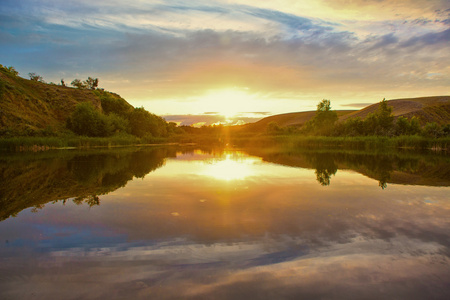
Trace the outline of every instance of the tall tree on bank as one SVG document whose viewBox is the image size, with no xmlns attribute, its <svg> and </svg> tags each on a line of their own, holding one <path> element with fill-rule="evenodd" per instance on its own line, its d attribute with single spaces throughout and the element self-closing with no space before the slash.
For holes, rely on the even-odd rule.
<svg viewBox="0 0 450 300">
<path fill-rule="evenodd" d="M 307 127 L 308 127 L 317 134 L 322 135 L 329 135 L 331 132 L 335 123 L 338 119 L 337 113 L 331 109 L 331 104 L 330 100 L 323 99 L 317 106 L 315 117 L 309 122 L 308 121 Z"/>
<path fill-rule="evenodd" d="M 379 103 L 378 110 L 374 113 L 369 114 L 365 120 L 364 119 L 366 133 L 369 135 L 389 135 L 393 129 L 394 116 L 392 114 L 392 107 L 387 105 L 387 101 L 385 98 Z"/>
</svg>

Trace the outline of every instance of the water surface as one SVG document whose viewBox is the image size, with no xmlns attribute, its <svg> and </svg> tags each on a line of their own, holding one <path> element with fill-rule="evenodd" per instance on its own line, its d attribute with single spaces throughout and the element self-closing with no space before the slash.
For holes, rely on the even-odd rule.
<svg viewBox="0 0 450 300">
<path fill-rule="evenodd" d="M 375 154 L 344 152 L 282 151 L 278 149 L 191 149 L 158 148 L 93 151 L 67 151 L 1 156 L 0 221 L 0 299 L 11 299 L 291 299 L 450 299 L 450 190 L 450 160 L 444 155 L 396 154 Z"/>
</svg>

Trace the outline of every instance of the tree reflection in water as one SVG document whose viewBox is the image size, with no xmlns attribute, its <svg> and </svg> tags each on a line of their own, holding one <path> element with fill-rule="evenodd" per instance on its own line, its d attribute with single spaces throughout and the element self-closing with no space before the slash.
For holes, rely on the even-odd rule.
<svg viewBox="0 0 450 300">
<path fill-rule="evenodd" d="M 37 155 L 29 155 L 13 154 L 3 156 L 0 162 L 0 196 L 0 220 L 13 216 L 25 208 L 34 207 L 33 212 L 41 209 L 46 203 L 61 201 L 65 203 L 67 199 L 74 198 L 72 201 L 77 204 L 85 203 L 92 207 L 100 204 L 100 196 L 108 193 L 126 185 L 132 178 L 142 178 L 147 174 L 163 166 L 166 158 L 176 156 L 176 148 L 160 147 L 158 148 L 149 148 L 140 150 L 132 149 L 97 151 L 69 151 L 41 153 Z"/>
<path fill-rule="evenodd" d="M 330 180 L 332 175 L 335 175 L 338 169 L 335 163 L 333 156 L 325 153 L 320 153 L 311 156 L 311 161 L 313 165 L 316 170 L 315 172 L 317 181 L 323 186 L 327 186 L 330 185 Z"/>
<path fill-rule="evenodd" d="M 331 177 L 340 169 L 350 169 L 357 172 L 377 180 L 379 186 L 383 189 L 387 188 L 388 183 L 428 185 L 437 186 L 446 186 L 450 185 L 450 158 L 445 154 L 433 153 L 397 152 L 374 153 L 362 151 L 336 150 L 321 150 L 295 149 L 278 147 L 266 148 L 267 149 L 255 148 L 246 149 L 249 154 L 262 157 L 266 161 L 288 166 L 311 169 L 315 169 L 316 178 L 319 184 L 323 186 L 327 186 L 331 184 Z"/>
<path fill-rule="evenodd" d="M 78 204 L 84 203 L 92 207 L 100 204 L 100 197 L 125 185 L 134 178 L 142 178 L 149 173 L 163 166 L 167 157 L 176 157 L 177 153 L 184 154 L 194 153 L 193 148 L 158 147 L 158 148 L 112 150 L 51 152 L 30 155 L 18 154 L 4 155 L 0 161 L 0 179 L 2 183 L 0 187 L 0 220 L 13 216 L 25 208 L 34 207 L 34 212 L 43 207 L 45 203 L 62 201 L 64 203 L 69 199 Z M 331 185 L 331 177 L 337 173 L 338 169 L 350 169 L 377 180 L 381 188 L 385 189 L 389 183 L 435 185 L 448 186 L 450 181 L 450 162 L 446 155 L 425 155 L 395 152 L 386 154 L 343 151 L 318 151 L 276 148 L 250 148 L 243 151 L 273 163 L 308 169 L 315 169 L 316 181 L 323 186 Z M 209 155 L 219 155 L 225 150 L 204 148 L 202 152 Z"/>
<path fill-rule="evenodd" d="M 3 156 L 0 160 L 0 212 L 3 219 L 31 206 L 40 209 L 38 215 L 27 211 L 0 223 L 0 259 L 0 299 L 181 299 L 388 299 L 449 299 L 448 279 L 449 275 L 448 188 L 434 188 L 429 185 L 449 186 L 449 158 L 445 156 L 428 156 L 397 153 L 386 154 L 340 151 L 287 151 L 266 149 L 233 151 L 198 151 L 169 148 L 149 148 L 108 151 L 46 153 L 28 157 L 21 155 Z M 211 176 L 218 173 L 241 172 L 246 168 L 250 171 L 244 176 Z M 91 211 L 73 203 L 92 206 L 102 205 Z M 49 201 L 64 203 L 68 205 L 45 205 Z M 383 187 L 392 184 L 388 190 L 378 189 L 377 182 Z M 156 173 L 145 175 L 163 166 Z M 125 186 L 107 196 L 101 196 Z"/>
</svg>

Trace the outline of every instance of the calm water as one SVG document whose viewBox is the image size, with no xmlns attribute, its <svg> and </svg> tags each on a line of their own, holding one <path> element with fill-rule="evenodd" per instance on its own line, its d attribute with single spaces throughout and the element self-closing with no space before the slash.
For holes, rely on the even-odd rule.
<svg viewBox="0 0 450 300">
<path fill-rule="evenodd" d="M 378 155 L 361 153 L 280 151 L 274 149 L 210 150 L 170 148 L 149 148 L 112 151 L 66 151 L 0 156 L 0 299 L 322 299 L 450 299 L 450 161 L 449 156 L 411 153 Z"/>
</svg>

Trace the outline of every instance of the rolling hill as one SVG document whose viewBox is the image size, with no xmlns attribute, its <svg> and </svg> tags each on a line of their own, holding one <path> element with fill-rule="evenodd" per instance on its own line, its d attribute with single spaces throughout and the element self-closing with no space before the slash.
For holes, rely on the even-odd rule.
<svg viewBox="0 0 450 300">
<path fill-rule="evenodd" d="M 450 96 L 437 96 L 433 97 L 429 97 L 411 98 L 388 100 L 388 106 L 392 106 L 394 117 L 403 116 L 409 118 L 416 116 L 422 125 L 428 122 L 435 122 L 441 125 L 450 123 Z M 296 127 L 301 127 L 315 116 L 315 111 L 308 111 L 306 112 L 298 112 L 275 115 L 264 118 L 254 123 L 245 124 L 241 126 L 241 130 L 256 131 L 264 131 L 269 123 L 274 122 L 283 127 L 291 126 Z M 344 121 L 350 118 L 359 118 L 363 119 L 378 109 L 379 103 L 375 103 L 360 110 L 336 110 L 340 122 Z"/>
<path fill-rule="evenodd" d="M 300 112 L 288 113 L 270 116 L 262 119 L 254 123 L 245 124 L 240 127 L 244 130 L 255 131 L 262 131 L 266 129 L 269 123 L 274 122 L 278 124 L 279 126 L 284 127 L 291 126 L 296 127 L 300 127 L 310 120 L 315 117 L 315 111 L 308 111 L 306 112 Z M 355 112 L 354 110 L 341 110 L 336 112 L 340 118 L 348 114 Z"/>
<path fill-rule="evenodd" d="M 435 122 L 441 125 L 446 124 L 450 122 L 450 96 L 435 96 L 433 97 L 407 98 L 403 99 L 388 100 L 388 105 L 393 108 L 392 114 L 396 117 L 403 116 L 409 118 L 416 116 L 420 121 L 422 125 L 428 122 Z M 363 119 L 378 109 L 379 103 L 377 103 L 343 116 L 339 118 L 339 121 L 345 121 L 346 119 L 358 117 Z"/>
</svg>

